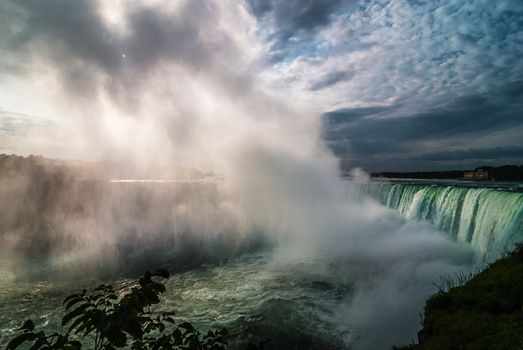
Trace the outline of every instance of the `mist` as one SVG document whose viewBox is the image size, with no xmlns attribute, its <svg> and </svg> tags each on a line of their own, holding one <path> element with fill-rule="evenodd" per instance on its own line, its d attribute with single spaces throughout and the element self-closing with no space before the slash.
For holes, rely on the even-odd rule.
<svg viewBox="0 0 523 350">
<path fill-rule="evenodd" d="M 85 171 L 53 168 L 61 180 L 47 185 L 51 194 L 34 193 L 30 188 L 40 176 L 27 169 L 27 177 L 2 181 L 0 206 L 15 208 L 9 215 L 12 221 L 0 240 L 5 250 L 22 260 L 32 258 L 38 250 L 69 270 L 117 272 L 125 267 L 134 271 L 174 259 L 179 264 L 223 261 L 260 247 L 272 247 L 275 265 L 295 264 L 302 259 L 319 259 L 314 269 L 323 277 L 351 285 L 351 291 L 341 302 L 335 314 L 340 323 L 357 330 L 349 341 L 353 349 L 380 349 L 407 342 L 415 337 L 423 305 L 441 275 L 470 269 L 475 257 L 469 247 L 455 242 L 428 224 L 404 221 L 397 214 L 361 194 L 353 182 L 340 179 L 337 159 L 321 140 L 321 118 L 309 106 L 285 98 L 284 92 L 273 89 L 261 75 L 264 44 L 256 39 L 257 23 L 246 6 L 233 1 L 197 1 L 167 2 L 37 1 L 7 1 L 8 22 L 18 30 L 7 39 L 8 54 L 0 59 L 2 67 L 16 67 L 10 77 L 27 88 L 23 98 L 43 107 L 42 112 L 57 125 L 44 139 L 34 143 L 31 152 L 49 157 L 79 159 L 129 169 L 150 179 L 183 178 L 177 168 L 193 168 L 216 175 L 211 179 L 185 183 L 117 182 L 105 169 L 85 180 Z M 20 227 L 19 221 L 38 222 L 45 217 L 43 223 Z M 42 203 L 28 212 L 26 203 Z M 364 173 L 355 177 L 365 182 Z"/>
</svg>

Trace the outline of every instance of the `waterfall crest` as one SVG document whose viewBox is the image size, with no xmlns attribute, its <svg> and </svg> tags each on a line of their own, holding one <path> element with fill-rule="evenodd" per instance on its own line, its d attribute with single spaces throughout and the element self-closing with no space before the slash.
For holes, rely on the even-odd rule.
<svg viewBox="0 0 523 350">
<path fill-rule="evenodd" d="M 523 240 L 523 193 L 489 188 L 455 186 L 451 185 L 434 185 L 399 183 L 380 183 L 374 182 L 364 185 L 364 191 L 384 204 L 396 210 L 407 219 L 425 220 L 430 222 L 459 241 L 468 242 L 486 262 L 494 259 L 518 242 Z"/>
</svg>

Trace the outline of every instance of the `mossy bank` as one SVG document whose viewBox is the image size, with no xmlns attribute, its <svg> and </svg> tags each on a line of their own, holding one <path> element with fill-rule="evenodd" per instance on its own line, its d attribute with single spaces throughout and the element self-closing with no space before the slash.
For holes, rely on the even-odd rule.
<svg viewBox="0 0 523 350">
<path fill-rule="evenodd" d="M 453 349 L 474 350 L 478 349 L 497 350 L 523 349 L 523 245 L 519 245 L 513 252 L 493 263 L 487 268 L 464 284 L 433 295 L 427 302 L 425 308 L 422 328 L 418 335 L 418 344 L 402 347 L 397 347 L 393 349 L 438 350 Z"/>
</svg>

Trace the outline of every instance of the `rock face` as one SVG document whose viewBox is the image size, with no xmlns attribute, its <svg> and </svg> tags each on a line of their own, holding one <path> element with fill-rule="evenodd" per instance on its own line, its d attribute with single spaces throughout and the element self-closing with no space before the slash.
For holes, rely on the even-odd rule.
<svg viewBox="0 0 523 350">
<path fill-rule="evenodd" d="M 436 294 L 429 299 L 426 304 L 422 329 L 418 334 L 418 344 L 393 349 L 436 349 L 440 350 L 451 349 L 461 349 L 472 350 L 479 349 L 500 350 L 523 349 L 523 248 L 521 244 L 514 252 L 492 264 L 486 269 L 464 284 Z"/>
</svg>

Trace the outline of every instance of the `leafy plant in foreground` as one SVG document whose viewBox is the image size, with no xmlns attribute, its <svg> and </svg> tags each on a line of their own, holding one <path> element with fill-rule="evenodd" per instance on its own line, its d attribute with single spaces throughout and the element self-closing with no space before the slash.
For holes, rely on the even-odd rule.
<svg viewBox="0 0 523 350">
<path fill-rule="evenodd" d="M 31 320 L 27 320 L 20 329 L 21 333 L 8 343 L 7 350 L 15 349 L 25 342 L 31 342 L 30 350 L 49 349 L 77 350 L 87 345 L 95 350 L 111 350 L 124 347 L 139 350 L 143 349 L 210 350 L 224 350 L 227 345 L 224 337 L 228 334 L 225 329 L 207 332 L 204 336 L 188 322 L 177 324 L 174 319 L 172 312 L 163 312 L 153 313 L 152 306 L 160 302 L 159 295 L 165 291 L 165 286 L 156 279 L 169 277 L 168 271 L 161 269 L 154 273 L 148 272 L 138 281 L 138 285 L 125 295 L 119 297 L 112 286 L 102 284 L 88 294 L 84 288 L 83 293 L 71 295 L 64 299 L 65 314 L 62 319 L 62 326 L 65 333 L 54 332 L 48 335 L 43 330 L 37 331 L 34 324 Z M 90 337 L 90 344 L 82 344 L 81 340 Z"/>
</svg>

